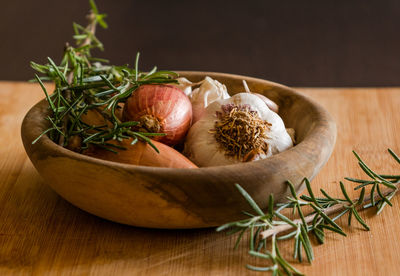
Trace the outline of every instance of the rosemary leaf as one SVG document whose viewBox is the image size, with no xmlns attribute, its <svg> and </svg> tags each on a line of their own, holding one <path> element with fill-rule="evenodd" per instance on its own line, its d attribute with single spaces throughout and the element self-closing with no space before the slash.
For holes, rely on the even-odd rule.
<svg viewBox="0 0 400 276">
<path fill-rule="evenodd" d="M 397 155 L 390 149 L 388 149 L 388 151 L 396 161 L 400 164 L 400 158 L 397 156 L 399 155 Z"/>
<path fill-rule="evenodd" d="M 249 204 L 258 215 L 263 216 L 264 216 L 264 214 L 262 210 L 260 208 L 247 192 L 238 184 L 235 184 L 236 187 Z"/>
<path fill-rule="evenodd" d="M 354 215 L 354 216 L 364 228 L 368 231 L 371 229 L 369 227 L 360 216 L 357 211 L 356 211 L 353 207 L 352 212 Z"/>
<path fill-rule="evenodd" d="M 48 93 L 43 83 L 39 77 L 35 73 L 35 77 L 38 82 L 40 85 L 45 94 L 47 102 L 49 103 L 50 107 L 54 113 L 55 111 L 56 113 L 56 108 L 53 102 L 50 98 Z"/>
</svg>

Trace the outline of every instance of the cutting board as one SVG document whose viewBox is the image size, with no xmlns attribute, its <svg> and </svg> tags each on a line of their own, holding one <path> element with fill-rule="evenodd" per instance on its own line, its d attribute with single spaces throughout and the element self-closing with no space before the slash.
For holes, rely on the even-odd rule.
<svg viewBox="0 0 400 276">
<path fill-rule="evenodd" d="M 237 236 L 227 236 L 212 229 L 192 230 L 157 230 L 131 227 L 110 222 L 91 215 L 73 206 L 61 198 L 46 185 L 35 170 L 24 152 L 20 138 L 20 126 L 23 116 L 33 104 L 43 98 L 39 85 L 15 82 L 0 82 L 0 275 L 168 275 L 259 275 L 246 269 L 244 264 L 263 265 L 262 261 L 248 256 L 248 242 L 244 239 L 237 250 L 232 250 Z M 311 184 L 317 192 L 321 187 L 333 195 L 340 195 L 339 182 L 345 176 L 364 177 L 351 151 L 356 150 L 371 168 L 383 173 L 400 173 L 400 166 L 394 162 L 386 151 L 388 147 L 400 154 L 400 88 L 303 88 L 297 90 L 322 104 L 335 118 L 338 128 L 338 137 L 335 149 L 331 158 Z M 400 195 L 393 199 L 393 208 L 388 207 L 377 217 L 372 209 L 362 212 L 361 216 L 371 226 L 371 231 L 364 231 L 358 224 L 348 229 L 345 218 L 338 222 L 347 233 L 347 238 L 328 233 L 325 245 L 318 245 L 313 240 L 315 259 L 312 265 L 306 263 L 300 264 L 291 258 L 293 247 L 292 241 L 281 243 L 281 252 L 297 269 L 309 275 L 400 275 Z M 347 189 L 351 191 L 352 183 L 345 182 Z"/>
</svg>

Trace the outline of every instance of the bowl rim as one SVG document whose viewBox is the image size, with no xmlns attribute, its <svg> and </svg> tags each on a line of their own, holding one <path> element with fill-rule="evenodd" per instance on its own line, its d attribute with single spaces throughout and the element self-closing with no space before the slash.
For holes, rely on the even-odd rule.
<svg viewBox="0 0 400 276">
<path fill-rule="evenodd" d="M 312 142 L 314 137 L 319 135 L 315 130 L 330 123 L 336 124 L 331 116 L 323 107 L 313 100 L 299 93 L 294 89 L 278 83 L 258 78 L 235 74 L 214 72 L 192 71 L 175 71 L 181 76 L 186 77 L 190 79 L 190 76 L 196 76 L 201 75 L 216 78 L 220 77 L 246 80 L 248 82 L 254 81 L 259 83 L 263 83 L 269 86 L 283 89 L 295 96 L 305 101 L 315 108 L 318 112 L 319 116 L 316 120 L 314 131 L 307 133 L 302 141 L 286 151 L 276 154 L 266 159 L 249 162 L 226 165 L 194 168 L 170 168 L 135 165 L 104 160 L 78 153 L 67 149 L 50 140 L 48 136 L 44 135 L 36 142 L 35 147 L 42 148 L 47 155 L 60 156 L 72 158 L 76 160 L 80 160 L 95 164 L 109 166 L 123 170 L 138 171 L 145 173 L 150 173 L 156 171 L 162 173 L 167 173 L 189 171 L 194 174 L 198 173 L 202 174 L 216 170 L 222 170 L 225 168 L 242 170 L 251 167 L 253 163 L 267 163 L 272 162 L 278 158 L 290 158 L 291 153 L 302 149 Z M 32 139 L 30 143 L 41 134 L 38 127 L 36 133 L 33 131 L 29 132 Z M 29 110 L 27 114 L 36 109 L 39 104 L 47 99 L 43 99 L 37 103 Z M 336 127 L 334 140 L 332 150 L 336 140 Z M 41 121 L 45 119 L 42 116 Z M 25 126 L 22 123 L 22 128 Z M 35 138 L 33 134 L 37 135 Z"/>
</svg>

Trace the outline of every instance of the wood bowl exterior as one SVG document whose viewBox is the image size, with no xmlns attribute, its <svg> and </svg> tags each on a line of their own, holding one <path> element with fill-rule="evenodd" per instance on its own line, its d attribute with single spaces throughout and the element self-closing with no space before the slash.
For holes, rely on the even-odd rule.
<svg viewBox="0 0 400 276">
<path fill-rule="evenodd" d="M 231 94 L 244 91 L 241 80 L 246 80 L 251 90 L 263 94 L 276 102 L 280 107 L 280 114 L 286 125 L 296 130 L 298 144 L 293 148 L 264 160 L 226 166 L 221 166 L 193 169 L 180 169 L 160 168 L 130 165 L 97 159 L 70 151 L 52 142 L 47 136 L 43 136 L 38 142 L 32 145 L 32 141 L 48 126 L 45 117 L 47 110 L 47 104 L 44 100 L 35 105 L 27 114 L 22 125 L 22 138 L 26 152 L 34 165 L 47 184 L 65 199 L 80 208 L 97 216 L 117 222 L 136 226 L 156 228 L 196 228 L 217 226 L 230 221 L 242 218 L 241 210 L 250 210 L 248 205 L 233 184 L 239 183 L 255 200 L 263 209 L 267 206 L 269 194 L 273 193 L 276 200 L 283 201 L 288 194 L 286 179 L 294 183 L 298 192 L 305 188 L 301 183 L 304 177 L 313 178 L 327 161 L 333 150 L 336 138 L 336 125 L 328 113 L 316 103 L 287 87 L 264 80 L 248 77 L 228 74 L 205 72 L 180 72 L 179 73 L 192 81 L 199 81 L 207 75 L 225 84 Z"/>
</svg>

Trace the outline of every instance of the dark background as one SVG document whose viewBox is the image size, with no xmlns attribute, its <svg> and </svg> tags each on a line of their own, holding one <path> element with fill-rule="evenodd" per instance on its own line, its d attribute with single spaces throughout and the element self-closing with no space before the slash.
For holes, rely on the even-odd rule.
<svg viewBox="0 0 400 276">
<path fill-rule="evenodd" d="M 108 58 L 115 64 L 132 64 L 137 51 L 141 52 L 140 68 L 149 70 L 155 64 L 161 69 L 213 71 L 234 73 L 264 78 L 292 86 L 391 86 L 400 85 L 400 0 L 370 1 L 362 0 L 332 1 L 323 0 L 301 1 L 270 1 L 264 0 L 242 1 L 233 0 L 229 1 L 142 1 L 122 0 L 118 1 L 96 0 L 99 10 L 108 14 L 109 30 L 99 30 L 98 37 L 106 46 L 101 56 Z M 34 76 L 28 61 L 33 60 L 39 63 L 45 63 L 47 55 L 59 62 L 65 41 L 72 41 L 72 21 L 86 25 L 85 15 L 89 9 L 88 1 L 80 0 L 58 1 L 51 0 L 25 1 L 2 1 L 0 12 L 0 61 L 0 80 L 26 80 Z"/>
</svg>

